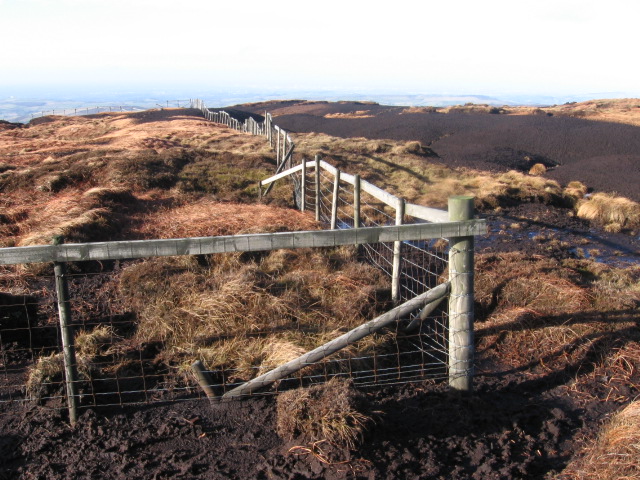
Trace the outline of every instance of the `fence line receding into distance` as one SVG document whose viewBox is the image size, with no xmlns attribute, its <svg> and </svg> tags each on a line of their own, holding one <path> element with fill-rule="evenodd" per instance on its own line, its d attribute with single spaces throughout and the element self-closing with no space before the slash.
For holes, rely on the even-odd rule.
<svg viewBox="0 0 640 480">
<path fill-rule="evenodd" d="M 260 182 L 260 195 L 267 195 L 274 182 L 287 177 L 293 180 L 297 207 L 314 213 L 317 219 L 329 226 L 328 230 L 181 239 L 64 244 L 0 249 L 0 292 L 3 313 L 0 325 L 0 402 L 35 401 L 58 408 L 67 403 L 73 420 L 79 407 L 188 399 L 203 395 L 231 397 L 256 394 L 271 386 L 269 393 L 296 385 L 325 381 L 332 376 L 350 377 L 356 385 L 367 386 L 447 378 L 454 389 L 470 390 L 473 365 L 473 236 L 487 232 L 485 222 L 473 219 L 472 198 L 450 198 L 450 213 L 405 202 L 354 175 L 342 172 L 320 158 L 294 160 L 295 145 L 290 134 L 275 125 L 267 112 L 261 122 L 251 116 L 242 123 L 225 112 L 211 112 L 200 100 L 193 100 L 190 105 L 201 110 L 207 119 L 247 133 L 265 136 L 276 152 L 276 169 L 273 176 Z M 388 274 L 396 308 L 346 332 L 336 332 L 334 338 L 268 371 L 263 364 L 252 366 L 249 373 L 225 365 L 209 366 L 195 355 L 192 361 L 194 374 L 185 372 L 181 365 L 158 364 L 152 353 L 170 346 L 160 338 L 160 345 L 133 341 L 139 320 L 120 305 L 120 299 L 97 295 L 138 259 L 165 256 L 197 256 L 227 252 L 250 252 L 312 247 L 334 247 L 340 245 L 358 245 L 360 257 Z M 39 275 L 36 289 L 25 284 L 10 265 L 55 261 L 53 276 Z M 383 331 L 392 332 L 393 341 L 365 353 L 356 347 L 365 336 Z M 99 330 L 102 334 L 91 354 L 75 345 Z M 96 303 L 87 305 L 81 292 L 91 290 Z M 158 282 L 171 282 L 160 274 Z M 221 347 L 221 343 L 212 343 L 210 348 Z M 346 346 L 354 350 L 342 355 Z"/>
</svg>

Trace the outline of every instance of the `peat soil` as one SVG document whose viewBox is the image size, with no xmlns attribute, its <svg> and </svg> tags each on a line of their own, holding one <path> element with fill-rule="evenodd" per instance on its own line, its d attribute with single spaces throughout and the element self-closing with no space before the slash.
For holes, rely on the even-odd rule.
<svg viewBox="0 0 640 480">
<path fill-rule="evenodd" d="M 51 410 L 14 404 L 0 414 L 0 478 L 77 479 L 157 479 L 170 478 L 193 479 L 340 479 L 344 478 L 383 479 L 425 478 L 442 479 L 535 479 L 552 478 L 580 448 L 583 439 L 594 436 L 599 421 L 620 406 L 615 402 L 603 400 L 609 388 L 594 383 L 588 395 L 574 396 L 567 385 L 575 372 L 569 369 L 552 373 L 510 371 L 480 362 L 473 396 L 461 396 L 448 393 L 444 385 L 418 384 L 381 388 L 365 392 L 375 424 L 369 428 L 360 448 L 349 452 L 323 444 L 311 445 L 302 441 L 282 439 L 276 433 L 276 398 L 271 396 L 213 404 L 204 399 L 146 406 L 83 410 L 76 427 L 70 427 L 63 409 Z"/>
<path fill-rule="evenodd" d="M 536 163 L 541 163 L 548 167 L 547 177 L 566 185 L 569 181 L 580 181 L 597 191 L 614 192 L 640 202 L 640 127 L 612 122 L 598 121 L 559 115 L 515 115 L 480 113 L 451 113 L 429 112 L 411 113 L 404 107 L 385 106 L 360 102 L 271 102 L 267 104 L 236 106 L 236 110 L 258 113 L 271 112 L 277 125 L 293 132 L 316 132 L 344 138 L 359 137 L 384 140 L 418 141 L 435 152 L 444 164 L 453 167 L 463 167 L 487 171 L 528 170 Z M 347 118 L 335 115 L 355 114 Z M 357 117 L 361 112 L 366 112 L 365 116 Z"/>
<path fill-rule="evenodd" d="M 558 259 L 571 258 L 586 258 L 618 267 L 623 267 L 640 263 L 640 236 L 623 233 L 609 233 L 587 221 L 576 217 L 572 209 L 555 207 L 537 203 L 529 203 L 501 209 L 496 212 L 481 213 L 479 216 L 487 219 L 490 234 L 476 239 L 475 247 L 478 253 L 494 253 L 518 251 L 531 255 L 541 255 Z"/>
</svg>

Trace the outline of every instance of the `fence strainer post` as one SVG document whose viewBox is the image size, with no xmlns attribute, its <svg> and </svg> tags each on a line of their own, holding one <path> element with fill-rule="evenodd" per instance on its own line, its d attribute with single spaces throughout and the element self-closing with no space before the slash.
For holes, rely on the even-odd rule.
<svg viewBox="0 0 640 480">
<path fill-rule="evenodd" d="M 449 265 L 449 276 L 451 284 L 451 290 L 449 302 L 449 384 L 452 389 L 464 392 L 470 392 L 472 388 L 473 365 L 474 359 L 474 236 L 469 236 L 450 238 Z M 450 221 L 461 221 L 474 219 L 474 199 L 470 196 L 455 196 L 449 198 L 448 204 Z"/>
</svg>

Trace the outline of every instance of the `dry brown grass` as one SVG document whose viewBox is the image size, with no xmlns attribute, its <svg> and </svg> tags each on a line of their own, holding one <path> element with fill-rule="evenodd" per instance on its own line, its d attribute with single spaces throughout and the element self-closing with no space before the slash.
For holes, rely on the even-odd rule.
<svg viewBox="0 0 640 480">
<path fill-rule="evenodd" d="M 547 172 L 547 169 L 544 164 L 538 163 L 537 163 L 533 165 L 529 171 L 530 176 L 531 175 L 542 175 Z"/>
<path fill-rule="evenodd" d="M 313 218 L 298 211 L 286 208 L 256 204 L 222 203 L 206 197 L 189 203 L 153 212 L 145 213 L 139 222 L 140 227 L 135 230 L 135 235 L 145 238 L 176 238 L 225 235 L 232 235 L 242 233 L 265 233 L 282 231 L 305 230 L 316 230 L 321 227 Z"/>
<path fill-rule="evenodd" d="M 625 480 L 640 479 L 640 401 L 634 401 L 613 416 L 600 433 L 597 439 L 587 452 L 585 457 L 571 464 L 562 474 L 562 478 L 568 480 Z"/>
<path fill-rule="evenodd" d="M 289 359 L 322 343 L 371 318 L 384 304 L 378 301 L 379 291 L 386 291 L 387 283 L 381 273 L 372 267 L 356 262 L 354 249 L 341 248 L 330 252 L 315 250 L 281 250 L 258 255 L 215 255 L 199 260 L 194 257 L 158 258 L 132 265 L 125 269 L 120 280 L 120 292 L 129 308 L 137 314 L 139 325 L 136 335 L 137 342 L 162 342 L 164 360 L 174 365 L 201 359 L 209 368 L 231 370 L 233 377 L 247 379 L 275 363 L 278 356 Z M 367 351 L 380 336 L 375 337 L 341 353 L 345 356 L 355 356 Z"/>
<path fill-rule="evenodd" d="M 324 115 L 325 118 L 332 118 L 351 119 L 372 118 L 376 115 L 371 114 L 369 110 L 358 110 L 358 111 L 347 113 L 333 113 Z"/>
<path fill-rule="evenodd" d="M 568 183 L 564 190 L 565 194 L 573 200 L 576 205 L 578 200 L 583 198 L 588 192 L 588 187 L 581 182 L 577 181 L 573 181 Z"/>
<path fill-rule="evenodd" d="M 538 176 L 512 171 L 501 174 L 494 174 L 461 168 L 455 169 L 443 165 L 431 150 L 417 142 L 405 142 L 389 140 L 372 140 L 361 138 L 337 138 L 322 134 L 296 134 L 297 151 L 310 158 L 317 154 L 334 165 L 350 173 L 360 174 L 362 178 L 413 203 L 446 209 L 448 198 L 453 195 L 474 195 L 479 207 L 494 208 L 514 203 L 535 201 L 555 205 L 573 203 L 557 182 Z"/>
<path fill-rule="evenodd" d="M 597 365 L 613 355 L 621 342 L 634 341 L 626 332 L 635 330 L 634 318 L 627 313 L 640 303 L 639 268 L 619 269 L 585 260 L 567 260 L 562 265 L 551 259 L 527 257 L 519 253 L 499 255 L 479 256 L 477 266 L 476 297 L 481 305 L 478 314 L 482 321 L 477 324 L 480 351 L 514 367 L 542 368 L 543 372 L 566 365 L 585 365 L 585 372 L 592 371 Z"/>
<path fill-rule="evenodd" d="M 623 229 L 631 230 L 640 228 L 640 204 L 624 197 L 618 197 L 612 194 L 604 193 L 596 193 L 589 198 L 582 201 L 579 205 L 577 215 L 581 218 L 596 222 L 607 227 L 611 231 L 619 231 Z"/>
<path fill-rule="evenodd" d="M 287 391 L 278 396 L 277 405 L 277 430 L 279 435 L 288 439 L 299 439 L 310 444 L 326 441 L 339 448 L 354 449 L 362 441 L 364 432 L 372 422 L 372 418 L 362 412 L 362 397 L 354 390 L 350 381 L 337 378 L 333 378 L 323 385 Z"/>
<path fill-rule="evenodd" d="M 58 353 L 54 352 L 48 355 L 40 356 L 33 366 L 29 369 L 25 386 L 25 392 L 28 399 L 39 401 L 51 395 L 60 394 L 64 381 L 64 357 L 62 352 Z M 82 331 L 77 334 L 74 341 L 76 348 L 76 367 L 80 381 L 78 385 L 82 386 L 82 382 L 90 378 L 95 367 L 93 363 L 95 358 L 114 344 L 114 340 L 118 338 L 111 326 L 101 325 L 90 331 Z"/>
</svg>

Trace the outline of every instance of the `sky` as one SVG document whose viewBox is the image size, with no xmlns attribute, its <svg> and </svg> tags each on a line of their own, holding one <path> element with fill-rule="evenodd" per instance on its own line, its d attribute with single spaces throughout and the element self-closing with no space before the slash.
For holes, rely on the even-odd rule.
<svg viewBox="0 0 640 480">
<path fill-rule="evenodd" d="M 19 88 L 42 92 L 57 87 L 99 89 L 165 89 L 190 90 L 229 88 L 263 91 L 344 91 L 407 94 L 478 94 L 491 95 L 526 94 L 559 95 L 605 92 L 640 96 L 640 64 L 636 57 L 639 0 L 386 0 L 325 0 L 318 2 L 283 0 L 262 1 L 172 0 L 0 0 L 0 94 L 6 95 Z"/>
</svg>

